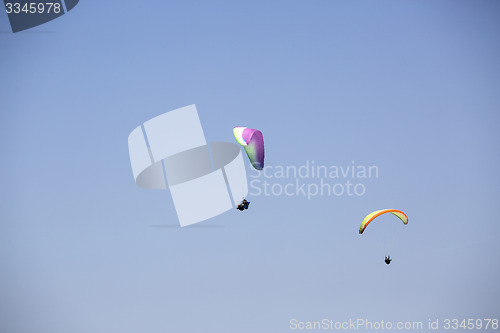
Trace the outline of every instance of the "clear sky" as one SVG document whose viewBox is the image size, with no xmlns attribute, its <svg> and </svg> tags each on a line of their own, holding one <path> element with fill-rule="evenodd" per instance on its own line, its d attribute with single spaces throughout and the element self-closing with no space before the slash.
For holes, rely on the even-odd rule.
<svg viewBox="0 0 500 333">
<path fill-rule="evenodd" d="M 302 321 L 365 319 L 373 321 L 422 321 L 426 327 L 428 320 L 500 318 L 500 231 L 498 227 L 500 144 L 500 2 L 491 0 L 471 1 L 290 1 L 150 1 L 146 2 L 82 1 L 68 14 L 34 29 L 12 34 L 4 11 L 0 18 L 0 331 L 9 333 L 258 332 L 290 332 L 290 319 Z M 323 179 L 330 183 L 363 183 L 365 194 L 357 196 L 249 195 L 249 211 L 231 211 L 193 227 L 180 228 L 169 191 L 143 190 L 134 184 L 126 140 L 133 128 L 161 113 L 195 103 L 208 141 L 234 141 L 232 127 L 246 126 L 262 130 L 266 146 L 266 166 L 301 166 L 310 163 L 327 166 L 377 166 L 379 176 L 368 179 Z M 401 209 L 410 217 L 407 227 L 393 216 L 383 216 L 359 236 L 358 228 L 365 215 L 381 208 Z M 270 184 L 318 183 L 321 179 L 271 178 Z M 382 260 L 389 252 L 394 260 L 388 267 Z"/>
</svg>

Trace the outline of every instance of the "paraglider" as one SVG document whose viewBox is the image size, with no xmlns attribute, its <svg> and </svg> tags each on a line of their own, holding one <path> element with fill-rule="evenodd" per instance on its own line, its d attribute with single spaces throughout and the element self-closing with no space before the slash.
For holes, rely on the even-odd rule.
<svg viewBox="0 0 500 333">
<path fill-rule="evenodd" d="M 377 217 L 383 214 L 387 213 L 391 213 L 399 218 L 405 225 L 408 224 L 408 218 L 405 213 L 401 211 L 393 209 L 383 209 L 385 210 L 381 210 L 375 211 L 367 215 L 362 222 L 361 225 L 359 229 L 359 234 L 363 234 L 364 231 L 368 225 L 369 224 Z M 386 256 L 384 261 L 388 265 L 390 264 L 392 260 L 389 255 L 387 256 Z"/>
<path fill-rule="evenodd" d="M 239 144 L 243 146 L 252 165 L 256 169 L 261 171 L 264 167 L 264 159 L 265 155 L 264 150 L 264 142 L 262 132 L 258 130 L 245 127 L 234 127 L 233 132 L 235 138 Z"/>
<path fill-rule="evenodd" d="M 383 214 L 387 213 L 391 213 L 398 217 L 405 225 L 408 224 L 408 217 L 401 211 L 394 209 L 385 209 L 383 210 L 379 210 L 371 213 L 364 218 L 359 229 L 359 234 L 362 234 L 370 222 L 371 222 L 377 217 Z"/>
<path fill-rule="evenodd" d="M 262 132 L 258 130 L 245 127 L 233 127 L 233 133 L 236 140 L 245 150 L 251 164 L 257 170 L 262 170 L 264 167 L 264 159 L 265 155 L 264 148 L 264 142 Z M 241 211 L 248 209 L 250 202 L 243 198 L 243 201 L 236 208 Z"/>
<path fill-rule="evenodd" d="M 242 211 L 246 209 L 248 209 L 250 202 L 245 199 L 243 199 L 243 200 L 237 207 L 238 210 Z"/>
</svg>

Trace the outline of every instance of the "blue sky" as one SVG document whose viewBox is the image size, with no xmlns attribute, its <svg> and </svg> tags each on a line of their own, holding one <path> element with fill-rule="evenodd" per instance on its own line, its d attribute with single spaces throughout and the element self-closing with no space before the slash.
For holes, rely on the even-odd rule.
<svg viewBox="0 0 500 333">
<path fill-rule="evenodd" d="M 500 238 L 496 220 L 500 191 L 499 163 L 500 55 L 500 4 L 495 1 L 238 1 L 125 3 L 121 1 L 94 2 L 82 1 L 70 13 L 36 28 L 12 35 L 4 12 L 0 13 L 0 129 L 2 162 L 0 169 L 0 327 L 3 332 L 71 333 L 104 332 L 288 332 L 290 318 L 303 321 L 365 319 L 376 321 L 423 321 L 450 318 L 499 318 Z M 257 127 L 264 133 L 267 166 L 300 166 L 311 160 L 317 165 L 377 165 L 379 177 L 360 181 L 367 188 L 364 196 L 252 196 L 248 212 L 231 211 L 192 228 L 174 228 L 178 222 L 169 192 L 143 190 L 134 184 L 127 148 L 127 135 L 138 125 L 162 113 L 195 103 L 208 141 L 233 141 L 233 126 Z M 357 232 L 364 215 L 381 208 L 398 208 L 409 215 L 409 224 L 403 227 L 395 217 L 382 217 L 361 236 Z M 382 260 L 388 250 L 395 261 L 387 267 Z M 296 179 L 272 179 L 283 185 Z"/>
</svg>

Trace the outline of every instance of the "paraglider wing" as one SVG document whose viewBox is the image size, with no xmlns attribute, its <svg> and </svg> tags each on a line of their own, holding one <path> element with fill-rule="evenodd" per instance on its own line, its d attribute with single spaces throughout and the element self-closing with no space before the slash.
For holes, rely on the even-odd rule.
<svg viewBox="0 0 500 333">
<path fill-rule="evenodd" d="M 393 209 L 385 209 L 383 210 L 379 210 L 371 213 L 365 217 L 359 229 L 359 234 L 362 234 L 369 223 L 379 216 L 386 213 L 391 213 L 396 216 L 406 225 L 408 222 L 408 217 L 401 211 Z"/>
<path fill-rule="evenodd" d="M 262 170 L 264 166 L 264 142 L 262 132 L 258 130 L 245 127 L 236 127 L 233 129 L 233 133 L 238 143 L 243 146 L 251 163 L 254 168 L 258 170 Z"/>
</svg>

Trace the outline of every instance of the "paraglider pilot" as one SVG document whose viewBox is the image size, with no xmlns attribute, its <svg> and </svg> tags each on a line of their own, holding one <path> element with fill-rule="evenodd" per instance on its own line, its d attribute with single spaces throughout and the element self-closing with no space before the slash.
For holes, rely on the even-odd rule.
<svg viewBox="0 0 500 333">
<path fill-rule="evenodd" d="M 390 257 L 390 255 L 385 257 L 385 262 L 386 264 L 390 264 L 392 260 Z"/>
<path fill-rule="evenodd" d="M 250 202 L 245 199 L 243 199 L 243 200 L 237 207 L 238 210 L 243 211 L 244 209 L 248 209 Z"/>
</svg>

